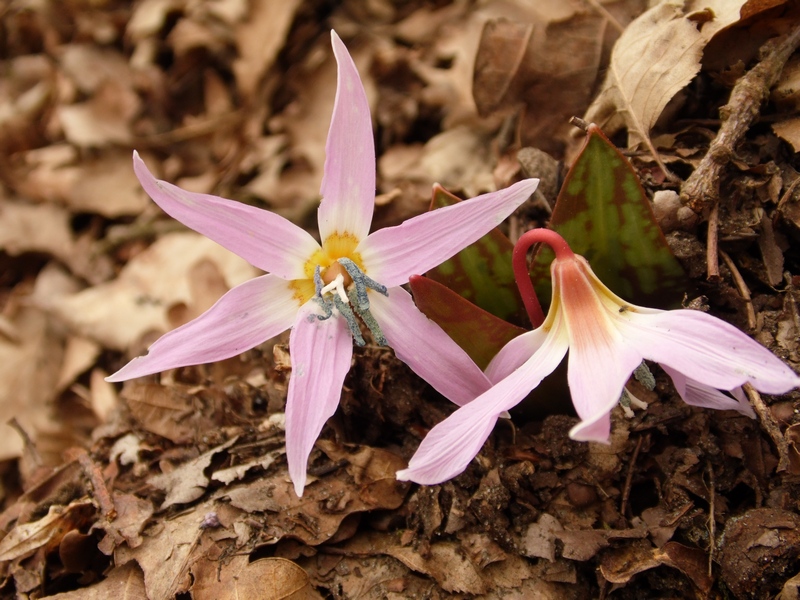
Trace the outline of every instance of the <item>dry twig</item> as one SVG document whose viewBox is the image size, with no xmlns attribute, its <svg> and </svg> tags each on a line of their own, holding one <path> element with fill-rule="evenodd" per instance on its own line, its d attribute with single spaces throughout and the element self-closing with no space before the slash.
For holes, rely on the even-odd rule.
<svg viewBox="0 0 800 600">
<path fill-rule="evenodd" d="M 783 435 L 777 422 L 769 408 L 763 401 L 758 391 L 754 389 L 750 383 L 744 383 L 743 388 L 754 409 L 758 416 L 762 427 L 770 437 L 775 445 L 779 456 L 779 461 L 777 469 L 779 473 L 787 470 L 789 466 L 789 457 L 788 443 Z"/>
<path fill-rule="evenodd" d="M 776 83 L 786 62 L 800 43 L 800 24 L 785 37 L 768 41 L 761 49 L 762 61 L 739 79 L 733 89 L 728 103 L 720 109 L 722 124 L 718 133 L 705 156 L 698 167 L 682 186 L 680 195 L 683 203 L 688 205 L 695 213 L 701 214 L 719 200 L 719 182 L 723 169 L 730 161 L 734 153 L 734 149 L 759 114 L 761 105 L 768 96 L 770 88 Z"/>
</svg>

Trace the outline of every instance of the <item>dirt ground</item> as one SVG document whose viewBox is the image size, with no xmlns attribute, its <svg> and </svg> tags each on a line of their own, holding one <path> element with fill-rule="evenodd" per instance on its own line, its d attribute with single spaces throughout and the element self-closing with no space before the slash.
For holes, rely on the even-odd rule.
<svg viewBox="0 0 800 600">
<path fill-rule="evenodd" d="M 501 423 L 463 474 L 438 486 L 422 486 L 395 481 L 427 431 L 455 409 L 382 346 L 356 348 L 339 409 L 324 430 L 310 458 L 306 495 L 296 498 L 286 470 L 283 415 L 289 373 L 288 334 L 231 359 L 116 384 L 103 381 L 162 334 L 200 314 L 230 288 L 258 274 L 254 267 L 166 216 L 142 191 L 131 168 L 135 148 L 159 177 L 191 190 L 217 194 L 278 212 L 316 235 L 316 210 L 336 78 L 329 31 L 337 30 L 359 68 L 372 107 L 378 165 L 375 229 L 426 211 L 434 181 L 464 198 L 498 189 L 529 175 L 543 178 L 540 191 L 503 226 L 512 239 L 533 226 L 545 226 L 564 174 L 584 139 L 569 117 L 596 123 L 626 153 L 655 203 L 656 216 L 689 278 L 683 301 L 737 325 L 800 371 L 800 201 L 800 117 L 799 11 L 782 0 L 677 0 L 649 4 L 644 0 L 408 0 L 206 0 L 8 0 L 0 3 L 0 378 L 0 498 L 0 598 L 73 599 L 382 598 L 703 599 L 800 599 L 800 391 L 778 398 L 749 393 L 759 419 L 687 407 L 657 367 L 655 391 L 629 384 L 648 407 L 629 417 L 614 409 L 611 445 L 576 443 L 567 437 L 576 417 L 523 409 Z M 548 153 L 532 164 L 518 150 L 533 147 Z"/>
</svg>

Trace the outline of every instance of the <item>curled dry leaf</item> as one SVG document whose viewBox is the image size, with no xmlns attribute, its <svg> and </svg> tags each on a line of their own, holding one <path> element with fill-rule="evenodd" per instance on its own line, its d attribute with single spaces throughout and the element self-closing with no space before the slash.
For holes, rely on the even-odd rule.
<svg viewBox="0 0 800 600">
<path fill-rule="evenodd" d="M 625 126 L 628 130 L 630 148 L 645 143 L 657 159 L 649 134 L 665 107 L 692 79 L 700 70 L 703 50 L 716 33 L 739 20 L 739 11 L 745 0 L 713 0 L 701 3 L 690 0 L 664 0 L 636 19 L 627 27 L 614 46 L 606 79 L 600 93 L 588 109 L 583 119 L 598 124 L 609 136 Z"/>
<path fill-rule="evenodd" d="M 237 438 L 234 438 L 204 453 L 193 460 L 179 466 L 172 471 L 151 477 L 148 482 L 155 487 L 165 491 L 167 495 L 160 508 L 162 510 L 176 504 L 184 504 L 194 501 L 204 494 L 209 483 L 209 479 L 204 472 L 210 465 L 213 458 L 216 454 L 230 447 L 235 443 Z"/>
</svg>

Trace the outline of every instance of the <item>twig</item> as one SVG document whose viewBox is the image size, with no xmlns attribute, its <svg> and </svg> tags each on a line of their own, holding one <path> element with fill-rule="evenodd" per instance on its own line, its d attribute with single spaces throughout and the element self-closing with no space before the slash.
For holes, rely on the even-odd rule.
<svg viewBox="0 0 800 600">
<path fill-rule="evenodd" d="M 764 58 L 753 68 L 738 80 L 733 89 L 728 103 L 720 109 L 722 124 L 706 155 L 681 188 L 681 200 L 697 214 L 701 214 L 719 200 L 719 182 L 724 168 L 730 161 L 734 153 L 734 149 L 759 114 L 761 105 L 768 96 L 770 88 L 776 83 L 786 62 L 800 43 L 800 24 L 787 37 L 769 40 L 761 49 L 761 54 Z"/>
<path fill-rule="evenodd" d="M 707 236 L 707 280 L 716 282 L 720 281 L 718 240 L 719 216 L 719 209 L 718 205 L 714 205 L 709 216 Z"/>
<path fill-rule="evenodd" d="M 719 251 L 720 256 L 722 257 L 730 271 L 734 282 L 740 295 L 745 302 L 745 306 L 747 314 L 748 323 L 748 327 L 751 332 L 755 331 L 757 325 L 757 321 L 751 295 L 749 289 L 735 264 L 727 253 L 723 251 Z"/>
<path fill-rule="evenodd" d="M 638 437 L 638 440 L 631 457 L 620 504 L 620 514 L 624 517 L 628 502 L 632 483 L 632 479 L 635 465 L 644 440 L 644 435 Z"/>
<path fill-rule="evenodd" d="M 710 578 L 713 574 L 713 566 L 714 552 L 716 544 L 715 502 L 715 478 L 713 468 L 710 462 L 707 462 L 707 468 L 709 480 L 709 522 L 708 526 L 709 532 L 709 550 L 708 573 Z"/>
<path fill-rule="evenodd" d="M 775 445 L 779 455 L 779 462 L 777 468 L 777 472 L 782 472 L 787 470 L 789 466 L 789 457 L 788 443 L 783 435 L 777 422 L 769 409 L 765 404 L 757 390 L 748 383 L 744 383 L 743 388 L 746 394 L 759 418 L 761 426 L 770 437 Z"/>
<path fill-rule="evenodd" d="M 101 472 L 84 448 L 70 448 L 65 453 L 66 458 L 71 461 L 76 460 L 81 466 L 86 476 L 88 477 L 93 489 L 95 498 L 99 505 L 102 515 L 109 520 L 113 520 L 116 516 L 116 509 Z"/>
</svg>

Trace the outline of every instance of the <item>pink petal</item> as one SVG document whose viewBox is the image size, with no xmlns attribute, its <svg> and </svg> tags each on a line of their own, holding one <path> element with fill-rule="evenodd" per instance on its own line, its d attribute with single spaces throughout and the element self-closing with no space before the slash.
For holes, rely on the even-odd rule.
<svg viewBox="0 0 800 600">
<path fill-rule="evenodd" d="M 429 319 L 416 307 L 410 294 L 400 287 L 388 289 L 388 298 L 376 293 L 370 293 L 370 310 L 381 327 L 390 347 L 394 349 L 395 355 L 440 393 L 458 405 L 466 404 L 490 388 L 491 383 L 472 360 L 439 326 Z"/>
<path fill-rule="evenodd" d="M 350 367 L 352 352 L 352 339 L 345 320 L 336 314 L 323 322 L 314 316 L 320 312 L 314 301 L 309 301 L 299 311 L 290 336 L 290 349 L 292 365 L 286 408 L 286 449 L 289 473 L 298 497 L 302 496 L 306 480 L 308 457 L 325 423 L 335 412 L 339 402 L 344 379 Z"/>
<path fill-rule="evenodd" d="M 568 379 L 573 405 L 582 421 L 568 433 L 573 440 L 607 442 L 610 434 L 610 423 L 609 414 L 620 398 L 623 387 L 633 370 L 641 363 L 642 357 L 635 349 L 628 345 L 616 327 L 611 315 L 618 314 L 616 307 L 609 310 L 597 288 L 596 279 L 585 260 L 577 256 L 573 258 L 556 259 L 552 265 L 554 305 L 558 311 L 560 300 L 561 320 L 557 317 L 553 326 L 552 335 L 563 325 L 569 340 Z M 545 324 L 551 319 L 549 314 Z"/>
<path fill-rule="evenodd" d="M 356 67 L 345 46 L 333 30 L 331 34 L 334 54 L 338 65 L 338 78 L 336 96 L 326 146 L 326 157 L 321 192 L 323 198 L 318 211 L 320 234 L 323 241 L 335 233 L 343 234 L 350 233 L 361 241 L 368 235 L 374 207 L 376 165 L 372 125 L 368 101 Z"/>
<path fill-rule="evenodd" d="M 650 314 L 641 314 L 631 311 L 625 313 L 625 319 L 620 318 L 620 328 L 628 344 L 636 346 L 645 358 L 667 366 L 689 378 L 711 388 L 730 390 L 749 382 L 759 391 L 772 394 L 782 394 L 800 385 L 800 377 L 770 351 L 730 324 L 707 314 L 693 310 L 684 309 Z"/>
<path fill-rule="evenodd" d="M 428 212 L 410 219 L 398 226 L 380 229 L 361 242 L 358 248 L 369 276 L 387 287 L 392 287 L 406 283 L 411 275 L 423 273 L 440 264 L 496 227 L 536 190 L 538 179 L 527 179 L 500 191 L 482 195 L 460 203 Z"/>
<path fill-rule="evenodd" d="M 625 384 L 633 371 L 641 362 L 641 357 L 635 350 L 627 348 L 622 345 L 599 346 L 579 348 L 570 345 L 568 368 L 568 379 L 572 401 L 581 421 L 569 431 L 569 437 L 578 441 L 590 441 L 608 443 L 610 434 L 610 413 L 619 401 Z"/>
<path fill-rule="evenodd" d="M 733 410 L 751 418 L 756 418 L 756 414 L 739 387 L 731 391 L 735 398 L 730 397 L 717 390 L 690 379 L 677 371 L 662 364 L 663 369 L 671 378 L 676 389 L 683 400 L 689 405 L 720 410 Z"/>
<path fill-rule="evenodd" d="M 286 281 L 272 275 L 264 275 L 238 285 L 221 297 L 209 310 L 190 322 L 162 336 L 150 347 L 147 355 L 134 359 L 121 369 L 105 379 L 112 382 L 122 381 L 183 366 L 214 362 L 232 357 L 258 345 L 288 329 L 293 321 L 299 305 Z"/>
<path fill-rule="evenodd" d="M 307 278 L 304 268 L 305 263 L 320 247 L 310 234 L 279 215 L 238 202 L 211 195 L 190 192 L 164 181 L 157 180 L 147 168 L 135 150 L 133 158 L 135 172 L 144 190 L 165 212 L 185 225 L 213 240 L 257 267 L 284 279 L 294 279 Z"/>
<path fill-rule="evenodd" d="M 494 384 L 506 377 L 520 366 L 537 351 L 545 341 L 547 333 L 542 327 L 532 331 L 527 332 L 509 341 L 492 360 L 485 371 L 486 375 Z"/>
<path fill-rule="evenodd" d="M 398 480 L 408 480 L 427 485 L 437 484 L 459 475 L 477 454 L 490 434 L 499 414 L 513 407 L 559 365 L 567 350 L 566 335 L 549 335 L 538 352 L 516 370 L 485 393 L 459 409 L 429 432 L 412 458 L 407 469 L 399 471 L 396 476 Z"/>
</svg>

